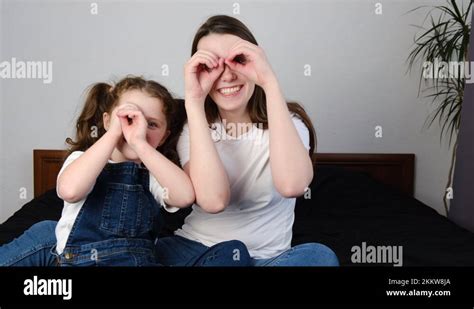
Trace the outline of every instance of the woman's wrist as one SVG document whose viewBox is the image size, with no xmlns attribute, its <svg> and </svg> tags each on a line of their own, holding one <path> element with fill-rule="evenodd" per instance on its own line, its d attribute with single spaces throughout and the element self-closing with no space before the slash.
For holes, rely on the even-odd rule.
<svg viewBox="0 0 474 309">
<path fill-rule="evenodd" d="M 260 86 L 264 91 L 266 95 L 267 95 L 272 92 L 277 91 L 281 92 L 278 80 L 276 77 L 277 76 L 272 75 L 264 84 L 260 85 Z"/>
<path fill-rule="evenodd" d="M 188 119 L 190 118 L 189 114 L 204 114 L 205 116 L 205 99 L 191 99 L 185 98 L 185 106 L 186 112 L 188 115 Z"/>
</svg>

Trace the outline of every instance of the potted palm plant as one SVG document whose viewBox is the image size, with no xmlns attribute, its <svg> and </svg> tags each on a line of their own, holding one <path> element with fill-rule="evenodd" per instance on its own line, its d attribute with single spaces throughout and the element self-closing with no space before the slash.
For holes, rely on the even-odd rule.
<svg viewBox="0 0 474 309">
<path fill-rule="evenodd" d="M 449 146 L 453 145 L 453 151 L 446 189 L 451 188 L 457 144 L 457 136 L 459 128 L 461 111 L 464 95 L 464 88 L 466 81 L 466 74 L 470 67 L 463 65 L 468 63 L 468 50 L 470 30 L 471 26 L 469 17 L 474 0 L 470 0 L 466 6 L 462 1 L 448 0 L 445 5 L 429 6 L 420 6 L 410 11 L 429 8 L 422 25 L 416 27 L 422 31 L 414 36 L 414 46 L 407 59 L 409 71 L 422 67 L 420 75 L 419 90 L 418 94 L 430 99 L 435 108 L 425 121 L 424 126 L 430 128 L 436 121 L 441 127 L 440 142 L 446 137 L 449 141 Z M 449 210 L 448 201 L 449 197 L 443 193 L 443 200 L 447 216 Z M 449 69 L 458 67 L 454 72 Z"/>
</svg>

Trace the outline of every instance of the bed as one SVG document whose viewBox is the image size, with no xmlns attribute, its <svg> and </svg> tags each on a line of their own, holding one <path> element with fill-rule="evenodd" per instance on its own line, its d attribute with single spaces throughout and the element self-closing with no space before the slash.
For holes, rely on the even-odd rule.
<svg viewBox="0 0 474 309">
<path fill-rule="evenodd" d="M 306 195 L 297 199 L 292 245 L 310 242 L 324 243 L 335 251 L 343 266 L 392 266 L 394 263 L 378 262 L 361 263 L 353 259 L 353 246 L 401 246 L 403 250 L 403 266 L 474 266 L 474 234 L 458 226 L 428 206 L 413 198 L 415 156 L 411 154 L 353 154 L 319 153 L 313 155 L 315 176 Z M 62 201 L 58 198 L 54 189 L 56 178 L 66 154 L 65 150 L 33 150 L 34 168 L 34 199 L 25 205 L 0 226 L 0 244 L 8 242 L 19 235 L 32 224 L 44 220 L 59 220 L 62 208 Z M 173 231 L 181 226 L 190 209 L 185 209 L 173 214 L 162 212 L 166 223 L 161 236 L 170 235 Z"/>
</svg>

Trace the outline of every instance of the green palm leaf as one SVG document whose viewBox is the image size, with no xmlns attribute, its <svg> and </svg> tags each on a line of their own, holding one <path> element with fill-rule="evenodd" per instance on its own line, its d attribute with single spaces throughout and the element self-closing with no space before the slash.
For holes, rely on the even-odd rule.
<svg viewBox="0 0 474 309">
<path fill-rule="evenodd" d="M 421 26 L 416 26 L 422 33 L 414 37 L 414 45 L 407 59 L 408 67 L 408 73 L 426 61 L 430 62 L 441 61 L 448 63 L 452 61 L 463 63 L 467 60 L 468 45 L 471 26 L 468 20 L 474 0 L 470 1 L 467 7 L 459 6 L 456 0 L 446 0 L 447 4 L 431 7 L 425 17 Z M 429 80 L 423 79 L 423 71 L 421 71 L 419 82 L 418 94 L 432 99 L 431 103 L 436 107 L 426 120 L 424 126 L 429 129 L 436 121 L 441 127 L 440 141 L 445 137 L 449 137 L 450 146 L 459 129 L 461 108 L 462 107 L 465 81 L 465 77 L 459 73 L 455 76 L 450 76 L 446 78 L 436 78 Z M 429 8 L 425 6 L 421 6 L 407 12 L 410 13 L 423 8 Z M 428 24 L 427 29 L 422 25 Z"/>
</svg>

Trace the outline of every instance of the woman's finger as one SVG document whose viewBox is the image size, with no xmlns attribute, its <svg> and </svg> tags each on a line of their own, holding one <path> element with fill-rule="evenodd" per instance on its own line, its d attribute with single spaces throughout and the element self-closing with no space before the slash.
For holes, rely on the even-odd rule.
<svg viewBox="0 0 474 309">
<path fill-rule="evenodd" d="M 199 72 L 203 70 L 210 70 L 215 67 L 214 66 L 210 59 L 206 58 L 203 56 L 198 56 L 200 57 L 196 57 L 190 64 L 190 67 L 192 72 L 195 73 Z"/>
<path fill-rule="evenodd" d="M 195 53 L 196 54 L 201 55 L 205 55 L 205 56 L 210 58 L 215 65 L 217 66 L 219 59 L 219 57 L 215 54 L 209 51 L 205 50 L 200 50 Z"/>
<path fill-rule="evenodd" d="M 224 60 L 222 57 L 220 60 L 219 58 L 218 66 L 214 69 L 209 72 L 210 78 L 212 81 L 213 82 L 221 75 L 225 68 L 224 67 Z"/>
<path fill-rule="evenodd" d="M 260 47 L 248 41 L 241 39 L 240 39 L 232 46 L 230 50 L 232 50 L 244 47 L 248 48 L 253 51 L 256 52 L 260 49 Z"/>
<path fill-rule="evenodd" d="M 231 51 L 227 57 L 226 60 L 241 64 L 244 64 L 251 60 L 256 58 L 257 54 L 256 50 L 253 49 L 247 46 L 238 46 L 238 47 L 232 50 Z"/>
<path fill-rule="evenodd" d="M 203 54 L 197 54 L 191 59 L 192 67 L 196 67 L 198 63 L 199 64 L 205 64 L 210 70 L 218 65 L 218 60 L 216 60 L 212 59 L 209 55 Z"/>
<path fill-rule="evenodd" d="M 241 71 L 244 67 L 245 66 L 244 63 L 240 63 L 235 61 L 229 60 L 231 59 L 226 59 L 225 62 L 225 64 L 229 66 L 230 68 L 231 69 L 235 71 Z"/>
</svg>

